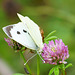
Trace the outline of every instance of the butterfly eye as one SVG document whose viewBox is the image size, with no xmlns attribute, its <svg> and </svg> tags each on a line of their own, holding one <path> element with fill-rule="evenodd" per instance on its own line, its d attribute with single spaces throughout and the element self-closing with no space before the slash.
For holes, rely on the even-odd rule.
<svg viewBox="0 0 75 75">
<path fill-rule="evenodd" d="M 24 29 L 23 32 L 27 33 L 26 29 L 25 31 Z"/>
<path fill-rule="evenodd" d="M 17 30 L 17 34 L 20 34 L 19 30 L 18 32 Z"/>
</svg>

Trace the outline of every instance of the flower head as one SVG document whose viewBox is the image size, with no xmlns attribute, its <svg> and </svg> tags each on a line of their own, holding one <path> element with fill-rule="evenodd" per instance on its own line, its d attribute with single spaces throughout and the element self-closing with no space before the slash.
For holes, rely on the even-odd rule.
<svg viewBox="0 0 75 75">
<path fill-rule="evenodd" d="M 5 39 L 7 38 L 4 38 L 5 40 L 8 44 L 10 46 L 15 50 L 21 50 L 23 46 L 17 42 L 13 40 L 12 40 L 9 38 Z"/>
<path fill-rule="evenodd" d="M 5 40 L 8 44 L 10 46 L 13 48 L 14 45 L 12 40 L 8 38 L 6 38 L 8 39 L 4 38 Z"/>
<path fill-rule="evenodd" d="M 46 64 L 47 63 L 57 65 L 57 64 L 62 63 L 66 64 L 68 62 L 63 61 L 66 60 L 69 56 L 68 49 L 67 45 L 66 47 L 65 45 L 62 41 L 62 39 L 57 40 L 56 38 L 55 42 L 54 44 L 53 40 L 49 41 L 49 44 L 47 46 L 46 42 L 44 45 L 42 54 L 41 54 Z"/>
</svg>

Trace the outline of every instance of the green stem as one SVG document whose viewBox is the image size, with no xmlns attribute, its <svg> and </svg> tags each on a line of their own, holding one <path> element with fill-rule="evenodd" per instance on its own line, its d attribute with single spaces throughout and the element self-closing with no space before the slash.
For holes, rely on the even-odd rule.
<svg viewBox="0 0 75 75">
<path fill-rule="evenodd" d="M 37 56 L 37 75 L 40 75 L 40 59 L 38 53 Z"/>
<path fill-rule="evenodd" d="M 62 75 L 66 75 L 65 72 L 64 68 L 62 72 L 64 74 Z"/>
<path fill-rule="evenodd" d="M 64 66 L 62 69 L 62 74 L 60 75 L 66 75 Z"/>
<path fill-rule="evenodd" d="M 24 61 L 25 64 L 26 62 L 26 61 L 22 52 L 23 51 L 19 51 L 19 52 L 21 56 Z M 31 75 L 32 75 L 31 71 L 27 63 L 26 66 L 26 67 L 30 74 Z"/>
</svg>

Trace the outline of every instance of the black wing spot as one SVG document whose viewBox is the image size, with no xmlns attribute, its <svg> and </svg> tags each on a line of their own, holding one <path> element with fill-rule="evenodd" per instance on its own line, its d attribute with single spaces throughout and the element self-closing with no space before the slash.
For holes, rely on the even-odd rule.
<svg viewBox="0 0 75 75">
<path fill-rule="evenodd" d="M 21 34 L 18 30 L 17 33 L 17 34 Z"/>
<path fill-rule="evenodd" d="M 23 32 L 27 33 L 26 29 L 25 31 L 24 29 Z"/>
</svg>

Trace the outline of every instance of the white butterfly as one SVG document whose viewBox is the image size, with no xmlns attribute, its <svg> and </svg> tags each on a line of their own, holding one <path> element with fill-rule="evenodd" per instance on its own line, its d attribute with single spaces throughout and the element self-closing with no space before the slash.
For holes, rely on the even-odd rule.
<svg viewBox="0 0 75 75">
<path fill-rule="evenodd" d="M 36 51 L 41 52 L 43 47 L 42 37 L 40 31 L 39 26 L 35 23 L 28 17 L 27 16 L 25 17 L 19 14 L 17 14 L 20 19 L 22 22 L 20 22 L 16 24 L 11 25 L 4 27 L 3 26 L 3 30 L 7 35 L 8 37 L 12 39 L 26 47 L 33 50 L 38 50 Z"/>
</svg>

